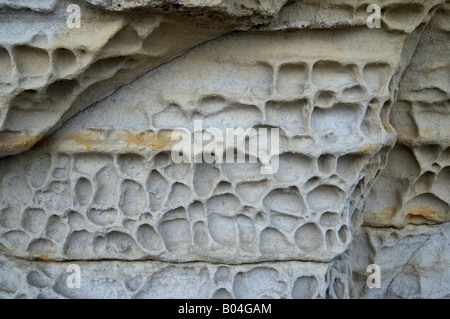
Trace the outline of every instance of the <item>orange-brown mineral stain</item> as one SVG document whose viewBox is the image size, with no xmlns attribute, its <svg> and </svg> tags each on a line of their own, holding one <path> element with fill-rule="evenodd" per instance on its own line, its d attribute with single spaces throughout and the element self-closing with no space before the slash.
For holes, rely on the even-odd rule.
<svg viewBox="0 0 450 319">
<path fill-rule="evenodd" d="M 47 254 L 43 254 L 39 257 L 42 259 L 46 261 L 50 259 L 49 258 Z"/>
<path fill-rule="evenodd" d="M 424 134 L 429 134 L 433 132 L 434 132 L 434 130 L 429 128 L 425 129 L 423 131 Z"/>
<path fill-rule="evenodd" d="M 124 140 L 126 143 L 126 148 L 130 148 L 134 146 L 140 147 L 144 147 L 152 149 L 163 149 L 167 147 L 171 141 L 170 134 L 161 134 L 157 136 L 154 133 L 142 132 L 137 134 L 133 133 L 117 133 L 116 136 L 119 140 Z"/>
<path fill-rule="evenodd" d="M 100 150 L 114 149 L 121 150 L 132 150 L 137 148 L 162 149 L 167 148 L 171 143 L 171 133 L 166 133 L 157 135 L 152 132 L 129 133 L 131 132 L 121 131 L 107 137 L 106 137 L 94 132 L 83 132 L 71 133 L 61 138 L 63 142 L 73 142 L 77 146 L 81 146 L 83 150 L 91 150 L 95 151 Z"/>
<path fill-rule="evenodd" d="M 42 136 L 30 135 L 5 134 L 1 134 L 3 135 L 0 135 L 0 151 L 9 150 L 14 150 L 14 149 L 18 150 L 31 147 L 36 143 L 42 138 Z"/>
<path fill-rule="evenodd" d="M 427 206 L 408 206 L 406 210 L 406 215 L 405 219 L 410 221 L 425 218 L 431 218 L 436 217 L 443 214 L 442 212 L 435 210 Z"/>
<path fill-rule="evenodd" d="M 377 143 L 366 143 L 364 144 L 363 144 L 360 151 L 364 154 L 369 154 L 374 153 L 379 150 L 379 144 Z"/>
<path fill-rule="evenodd" d="M 93 147 L 99 144 L 99 140 L 100 140 L 98 135 L 94 133 L 73 133 L 69 135 L 67 139 L 72 140 L 74 141 L 76 145 L 80 145 L 84 146 L 87 150 L 89 150 Z"/>
<path fill-rule="evenodd" d="M 364 218 L 364 222 L 369 224 L 373 222 L 379 223 L 383 223 L 387 224 L 392 221 L 393 218 L 398 214 L 399 210 L 398 208 L 392 207 L 387 207 L 382 210 L 376 213 L 368 214 L 366 214 Z"/>
<path fill-rule="evenodd" d="M 401 141 L 401 139 L 409 138 L 413 138 L 417 136 L 418 134 L 418 130 L 416 129 L 402 129 L 397 128 L 398 137 Z"/>
<path fill-rule="evenodd" d="M 389 219 L 393 217 L 398 213 L 399 209 L 394 207 L 386 207 L 386 208 L 379 212 L 379 215 L 385 218 Z"/>
<path fill-rule="evenodd" d="M 427 206 L 422 206 L 418 205 L 416 206 L 410 206 L 406 208 L 404 220 L 406 223 L 413 222 L 423 222 L 424 218 L 430 221 L 441 219 L 440 217 L 444 217 L 445 214 L 439 211 L 433 209 Z M 377 213 L 373 214 L 367 214 L 364 218 L 364 223 L 369 223 L 374 222 L 384 224 L 389 224 L 394 218 L 401 210 L 400 208 L 391 207 L 387 207 Z"/>
</svg>

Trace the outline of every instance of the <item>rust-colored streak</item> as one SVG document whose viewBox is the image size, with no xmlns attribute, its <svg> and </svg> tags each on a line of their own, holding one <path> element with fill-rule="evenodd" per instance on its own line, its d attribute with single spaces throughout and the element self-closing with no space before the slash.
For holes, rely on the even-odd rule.
<svg viewBox="0 0 450 319">
<path fill-rule="evenodd" d="M 390 219 L 392 218 L 398 213 L 399 209 L 394 207 L 387 207 L 378 213 L 380 214 L 378 215 L 382 216 L 382 218 Z"/>
<path fill-rule="evenodd" d="M 404 216 L 403 223 L 414 223 L 421 223 L 425 220 L 429 222 L 435 222 L 447 219 L 446 218 L 446 214 L 440 211 L 431 208 L 427 206 L 421 206 L 409 206 L 404 210 L 399 208 L 391 207 L 387 207 L 380 211 L 374 214 L 367 214 L 364 218 L 364 223 L 369 224 L 376 223 L 374 224 L 388 225 L 396 220 L 398 221 L 395 223 L 402 222 L 396 218 L 399 212 L 404 212 Z"/>
<path fill-rule="evenodd" d="M 366 223 L 370 224 L 374 222 L 378 224 L 380 223 L 383 224 L 389 224 L 399 212 L 399 209 L 394 207 L 387 207 L 382 210 L 376 213 L 368 214 L 365 215 L 364 219 L 364 223 Z"/>
<path fill-rule="evenodd" d="M 415 137 L 419 134 L 418 133 L 417 129 L 399 129 L 397 128 L 398 137 L 399 139 Z"/>
<path fill-rule="evenodd" d="M 133 146 L 150 148 L 151 149 L 163 149 L 167 147 L 171 141 L 169 134 L 161 134 L 157 136 L 153 133 L 142 132 L 137 134 L 131 133 L 121 133 L 123 132 L 115 134 L 117 138 L 126 142 L 126 148 L 130 148 Z"/>
<path fill-rule="evenodd" d="M 362 145 L 361 149 L 361 153 L 366 154 L 371 154 L 377 152 L 379 149 L 379 144 L 377 143 L 366 143 Z"/>
<path fill-rule="evenodd" d="M 72 140 L 74 141 L 76 145 L 80 145 L 84 146 L 87 150 L 89 150 L 93 147 L 99 144 L 99 140 L 100 140 L 98 135 L 94 133 L 71 133 L 67 139 Z"/>
<path fill-rule="evenodd" d="M 9 150 L 13 151 L 14 150 L 19 150 L 32 147 L 35 144 L 42 138 L 42 136 L 28 135 L 6 134 L 0 134 L 0 152 Z"/>
<path fill-rule="evenodd" d="M 43 254 L 39 257 L 42 259 L 46 261 L 50 259 L 49 258 L 47 254 Z"/>
<path fill-rule="evenodd" d="M 408 206 L 406 210 L 406 215 L 405 219 L 410 221 L 412 220 L 416 220 L 424 218 L 429 219 L 433 219 L 433 217 L 437 217 L 445 214 L 441 212 L 433 209 L 427 206 Z"/>
<path fill-rule="evenodd" d="M 147 149 L 164 149 L 168 148 L 174 143 L 171 139 L 171 133 L 156 134 L 150 131 L 136 133 L 125 131 L 123 130 L 108 134 L 100 132 L 80 132 L 72 133 L 58 137 L 55 141 L 57 147 L 74 151 L 109 151 L 124 152 L 135 151 L 139 151 Z"/>
</svg>

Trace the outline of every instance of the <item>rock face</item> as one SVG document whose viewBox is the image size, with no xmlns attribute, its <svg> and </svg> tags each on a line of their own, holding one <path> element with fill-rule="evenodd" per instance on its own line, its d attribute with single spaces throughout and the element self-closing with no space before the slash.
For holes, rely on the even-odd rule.
<svg viewBox="0 0 450 319">
<path fill-rule="evenodd" d="M 444 53 L 449 47 L 449 32 L 448 21 L 450 14 L 450 6 L 446 2 L 436 13 L 423 32 L 411 62 L 401 80 L 397 100 L 393 107 L 390 121 L 398 133 L 397 144 L 391 152 L 385 168 L 376 182 L 364 205 L 364 222 L 352 249 L 355 284 L 360 290 L 356 295 L 373 298 L 448 298 L 450 277 L 448 269 L 449 261 L 449 236 L 448 223 L 450 219 L 450 152 L 449 99 L 450 95 L 449 74 L 450 67 L 448 54 Z M 361 280 L 362 268 L 369 259 L 384 269 L 381 289 L 368 291 L 365 287 L 365 281 Z"/>
<path fill-rule="evenodd" d="M 1 72 L 0 121 L 1 125 L 0 138 L 0 155 L 5 156 L 19 153 L 28 149 L 44 137 L 52 133 L 66 120 L 84 108 L 114 92 L 118 87 L 135 79 L 144 73 L 180 55 L 187 50 L 199 44 L 229 32 L 231 28 L 212 29 L 194 25 L 185 18 L 177 16 L 170 17 L 162 13 L 143 12 L 115 13 L 107 13 L 79 1 L 82 17 L 79 28 L 67 28 L 67 22 L 70 16 L 66 8 L 75 1 L 58 1 L 49 13 L 30 11 L 15 11 L 7 8 L 2 15 L 0 37 L 0 64 Z"/>
<path fill-rule="evenodd" d="M 449 249 L 450 180 L 449 27 L 450 3 L 437 0 L 424 2 L 372 1 L 233 1 L 109 0 L 22 2 L 0 1 L 0 222 L 0 297 L 5 298 L 393 298 L 441 298 L 450 296 Z M 381 268 L 381 288 L 368 288 L 366 268 L 373 263 Z M 380 28 L 369 28 L 367 7 L 373 3 L 381 8 Z M 81 270 L 82 288 L 69 287 L 67 267 L 74 264 Z M 71 3 L 81 7 L 80 28 L 68 28 Z"/>
</svg>

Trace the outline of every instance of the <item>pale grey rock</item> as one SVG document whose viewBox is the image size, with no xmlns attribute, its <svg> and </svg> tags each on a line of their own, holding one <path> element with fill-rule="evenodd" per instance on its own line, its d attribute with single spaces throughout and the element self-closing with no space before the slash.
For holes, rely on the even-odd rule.
<svg viewBox="0 0 450 319">
<path fill-rule="evenodd" d="M 370 192 L 364 204 L 364 226 L 353 242 L 350 251 L 353 269 L 353 282 L 355 286 L 355 296 L 365 298 L 446 298 L 450 297 L 449 246 L 449 210 L 450 200 L 449 149 L 450 145 L 448 123 L 450 86 L 448 81 L 449 67 L 449 58 L 447 53 L 449 45 L 448 29 L 449 4 L 445 3 L 434 15 L 432 20 L 424 29 L 411 62 L 401 80 L 397 100 L 393 107 L 390 120 L 399 135 L 397 144 L 390 153 L 386 166 Z M 381 268 L 382 280 L 380 289 L 374 288 L 368 289 L 364 279 L 367 277 L 366 268 L 369 263 L 378 264 Z"/>
<path fill-rule="evenodd" d="M 373 11 L 366 12 L 369 5 L 375 5 L 379 6 L 382 13 L 380 21 L 385 29 L 395 31 L 410 33 L 414 31 L 424 20 L 424 16 L 430 19 L 444 1 L 437 2 L 427 1 L 415 1 L 401 2 L 394 0 L 362 1 L 351 0 L 335 1 L 305 0 L 303 1 L 293 1 L 284 6 L 274 20 L 267 24 L 259 27 L 263 29 L 273 29 L 277 30 L 303 28 L 323 28 L 355 26 L 361 25 L 366 27 L 367 19 Z"/>
<path fill-rule="evenodd" d="M 0 0 L 0 9 L 5 9 L 9 8 L 22 10 L 27 9 L 38 12 L 50 12 L 55 8 L 58 1 L 56 0 L 44 0 L 40 1 L 32 0 L 19 0 L 21 1 L 13 0 Z"/>
<path fill-rule="evenodd" d="M 431 226 L 417 226 L 409 225 L 399 230 L 387 227 L 381 228 L 363 227 L 360 232 L 356 235 L 349 252 L 353 275 L 354 297 L 361 298 L 404 298 L 411 299 L 418 298 L 433 299 L 450 297 L 450 252 L 449 223 Z M 381 287 L 368 289 L 366 282 L 369 273 L 365 272 L 369 264 L 378 264 L 381 271 Z"/>
<path fill-rule="evenodd" d="M 132 263 L 118 261 L 82 262 L 84 261 L 54 263 L 42 261 L 28 261 L 0 256 L 0 298 L 75 298 L 92 299 L 143 298 L 147 299 L 174 298 L 201 299 L 222 297 L 239 299 L 280 298 L 325 298 L 330 288 L 326 281 L 330 269 L 334 267 L 334 263 L 299 263 L 295 262 L 251 264 L 234 266 L 226 265 L 215 265 L 207 263 L 172 264 L 157 262 L 147 262 L 137 261 Z M 80 287 L 71 286 L 77 282 L 72 279 L 75 272 L 70 265 L 78 265 L 80 273 Z"/>
<path fill-rule="evenodd" d="M 170 17 L 160 12 L 137 12 L 109 13 L 80 1 L 74 2 L 81 6 L 80 28 L 68 28 L 67 21 L 70 17 L 67 7 L 75 1 L 63 0 L 53 6 L 49 12 L 36 12 L 45 7 L 44 3 L 32 5 L 30 0 L 30 10 L 20 11 L 7 8 L 1 13 L 0 26 L 0 157 L 19 153 L 28 149 L 60 127 L 62 123 L 75 114 L 95 102 L 109 95 L 119 87 L 130 82 L 146 72 L 180 55 L 187 50 L 199 44 L 217 37 L 231 30 L 226 27 L 212 29 L 199 26 L 189 17 Z"/>
<path fill-rule="evenodd" d="M 16 161 L 2 160 L 8 171 L 2 179 L 3 186 L 15 179 L 33 184 L 33 188 L 18 200 L 6 193 L 0 200 L 5 210 L 23 209 L 21 222 L 29 244 L 16 247 L 7 240 L 11 227 L 1 228 L 0 238 L 8 253 L 19 257 L 48 255 L 52 259 L 158 259 L 168 261 L 195 261 L 200 260 L 233 264 L 277 260 L 291 260 L 328 262 L 346 250 L 352 239 L 352 217 L 359 200 L 383 163 L 384 156 L 394 143 L 395 133 L 380 112 L 392 104 L 393 93 L 389 85 L 402 63 L 402 48 L 407 35 L 359 27 L 354 29 L 327 33 L 309 30 L 272 34 L 260 31 L 233 34 L 204 45 L 145 75 L 89 109 L 76 115 L 40 147 L 18 156 Z M 175 164 L 170 157 L 170 132 L 179 127 L 193 128 L 195 119 L 202 119 L 204 128 L 250 127 L 267 126 L 282 129 L 278 171 L 272 175 L 260 174 L 262 158 L 256 164 L 218 163 Z M 46 236 L 48 218 L 58 218 L 70 235 L 61 242 L 54 242 Z M 71 164 L 67 179 L 54 178 L 52 162 L 58 157 L 68 157 Z M 37 229 L 29 227 L 28 209 L 42 211 L 37 222 L 44 224 Z M 359 58 L 347 61 L 353 50 L 343 44 L 360 42 Z M 190 215 L 194 205 L 203 210 L 203 216 L 194 219 Z M 41 170 L 27 169 L 36 158 L 42 158 Z M 168 157 L 163 166 L 155 163 L 158 156 Z M 222 191 L 223 182 L 232 187 Z M 317 57 L 318 52 L 327 58 Z"/>
<path fill-rule="evenodd" d="M 388 162 L 365 203 L 365 224 L 377 226 L 389 225 L 401 227 L 407 224 L 432 224 L 450 221 L 450 194 L 448 185 L 450 181 L 450 130 L 448 124 L 450 120 L 450 84 L 449 80 L 450 60 L 447 53 L 450 46 L 448 33 L 449 29 L 450 6 L 447 2 L 436 13 L 431 21 L 424 30 L 411 63 L 406 70 L 399 87 L 398 97 L 391 114 L 391 122 L 399 135 L 397 145 L 390 154 Z"/>
<path fill-rule="evenodd" d="M 382 8 L 381 29 L 369 29 L 366 25 L 368 3 L 357 1 L 239 1 L 103 0 L 73 1 L 82 7 L 82 29 L 67 29 L 67 1 L 0 1 L 0 178 L 0 298 L 444 298 L 449 297 L 449 175 L 448 94 L 448 28 L 449 3 L 442 0 L 397 2 L 393 0 L 373 1 Z M 184 127 L 193 132 L 195 120 L 202 120 L 203 128 L 249 127 L 280 128 L 279 168 L 275 174 L 261 174 L 262 156 L 256 164 L 216 163 L 175 164 L 170 157 L 172 129 Z M 376 262 L 382 269 L 382 288 L 368 289 L 366 267 Z M 69 288 L 67 267 L 74 262 L 81 267 L 82 288 Z M 236 150 L 254 156 L 259 155 L 241 145 Z"/>
<path fill-rule="evenodd" d="M 242 0 L 215 0 L 211 1 L 197 0 L 121 0 L 86 0 L 92 4 L 104 8 L 111 11 L 124 11 L 137 8 L 142 9 L 162 9 L 169 12 L 173 11 L 177 12 L 182 11 L 201 10 L 202 12 L 211 14 L 212 12 L 221 13 L 223 20 L 223 16 L 237 17 L 241 18 L 250 17 L 254 20 L 256 17 L 267 18 L 274 17 L 288 0 L 266 0 L 262 1 Z"/>
</svg>

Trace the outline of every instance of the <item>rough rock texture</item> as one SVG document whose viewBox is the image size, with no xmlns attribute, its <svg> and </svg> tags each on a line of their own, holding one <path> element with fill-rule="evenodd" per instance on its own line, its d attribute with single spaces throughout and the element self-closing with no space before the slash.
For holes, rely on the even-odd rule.
<svg viewBox="0 0 450 319">
<path fill-rule="evenodd" d="M 400 82 L 397 100 L 393 107 L 390 121 L 398 133 L 398 142 L 389 155 L 387 165 L 374 185 L 365 203 L 364 224 L 351 247 L 352 262 L 354 266 L 353 281 L 357 287 L 355 295 L 371 298 L 448 298 L 450 290 L 449 252 L 450 190 L 450 110 L 449 106 L 450 88 L 449 76 L 450 72 L 450 60 L 447 52 L 450 48 L 449 31 L 450 6 L 446 2 L 436 13 L 423 32 L 412 60 Z M 368 262 L 380 265 L 383 277 L 382 286 L 379 290 L 367 290 L 365 283 L 365 267 Z"/>
<path fill-rule="evenodd" d="M 449 106 L 450 92 L 450 60 L 448 54 L 450 48 L 448 23 L 450 16 L 450 6 L 447 2 L 435 15 L 424 31 L 413 58 L 404 75 L 400 84 L 397 100 L 391 114 L 391 122 L 398 133 L 397 145 L 391 153 L 386 167 L 368 199 L 365 208 L 365 223 L 373 226 L 390 225 L 400 228 L 406 224 L 440 223 L 450 221 L 450 190 L 448 186 L 450 181 L 450 110 Z"/>
<path fill-rule="evenodd" d="M 32 262 L 1 257 L 0 262 L 0 297 L 7 298 L 14 296 L 18 298 L 170 298 L 321 298 L 327 297 L 329 269 L 337 262 L 319 264 L 294 262 L 249 264 L 233 266 L 195 262 L 188 265 L 138 261 L 132 263 L 120 261 L 104 262 L 78 262 L 82 275 L 80 288 L 68 288 L 67 282 L 71 273 L 66 270 L 73 262 L 53 263 L 40 261 Z"/>
<path fill-rule="evenodd" d="M 353 271 L 354 297 L 367 298 L 446 298 L 450 297 L 449 292 L 450 270 L 449 231 L 449 223 L 440 225 L 430 226 L 423 225 L 419 226 L 408 225 L 401 229 L 389 228 L 375 228 L 367 226 L 362 229 L 355 238 L 350 250 Z M 366 266 L 373 263 L 378 264 L 382 269 L 381 289 L 368 289 L 366 283 L 367 275 Z"/>
<path fill-rule="evenodd" d="M 450 160 L 449 99 L 449 2 L 439 1 L 307 1 L 126 1 L 112 0 L 20 2 L 0 0 L 0 158 L 0 294 L 1 298 L 102 298 L 265 298 L 441 298 L 450 296 L 449 251 Z M 204 129 L 280 129 L 278 152 L 271 157 L 280 161 L 276 173 L 262 174 L 267 159 L 244 143 L 231 150 L 257 160 L 253 163 L 174 163 L 170 152 L 176 143 L 170 133 L 183 126 L 193 137 Z M 81 29 L 68 29 L 66 6 L 75 2 L 82 7 Z M 371 29 L 366 26 L 368 5 L 375 2 L 382 8 L 381 29 Z M 381 288 L 368 289 L 366 266 L 376 263 L 381 267 Z M 81 266 L 82 288 L 67 287 L 68 264 Z M 201 152 L 194 151 L 192 158 L 201 158 Z M 202 130 L 194 124 L 201 119 Z"/>
<path fill-rule="evenodd" d="M 0 199 L 18 219 L 23 208 L 22 223 L 27 239 L 22 247 L 9 246 L 11 253 L 20 256 L 40 254 L 32 248 L 38 242 L 49 246 L 49 256 L 56 258 L 109 258 L 128 259 L 158 256 L 166 260 L 210 260 L 233 263 L 274 260 L 307 260 L 328 261 L 345 250 L 352 237 L 349 232 L 351 217 L 359 199 L 353 192 L 363 192 L 382 162 L 381 157 L 393 143 L 394 131 L 379 114 L 392 98 L 388 85 L 399 66 L 404 35 L 390 39 L 391 47 L 378 51 L 379 44 L 387 41 L 387 33 L 363 28 L 350 32 L 326 33 L 320 30 L 305 41 L 304 31 L 274 34 L 259 32 L 234 34 L 197 49 L 122 88 L 92 108 L 75 116 L 46 142 L 15 161 L 4 160 L 4 184 L 22 174 L 21 184 L 32 184 L 18 197 L 16 188 L 11 187 Z M 250 164 L 227 163 L 221 164 L 193 163 L 174 164 L 168 152 L 173 143 L 166 136 L 176 127 L 191 127 L 195 118 L 203 120 L 203 128 L 272 126 L 282 128 L 278 171 L 272 175 L 260 174 L 260 163 Z M 48 220 L 57 218 L 66 229 L 55 242 L 42 233 L 50 232 L 45 228 L 32 232 L 25 218 L 29 209 L 41 211 L 39 224 L 48 225 Z M 340 45 L 359 40 L 363 57 L 347 62 L 342 61 L 351 53 Z M 318 45 L 327 60 L 308 55 Z M 123 246 L 126 251 L 115 250 L 109 247 Z M 39 157 L 39 170 L 32 166 Z M 57 173 L 62 167 L 66 175 Z M 376 83 L 366 83 L 376 77 Z"/>
<path fill-rule="evenodd" d="M 230 28 L 212 29 L 198 26 L 180 16 L 170 17 L 162 13 L 142 12 L 137 11 L 128 13 L 106 13 L 94 7 L 75 1 L 58 1 L 50 13 L 30 11 L 15 11 L 6 9 L 0 21 L 0 143 L 0 156 L 16 154 L 28 149 L 37 142 L 57 129 L 63 122 L 76 113 L 110 94 L 120 86 L 133 80 L 144 73 L 174 58 L 190 48 L 228 32 Z M 66 22 L 69 16 L 65 9 L 72 3 L 78 3 L 83 6 L 81 28 L 68 29 Z M 34 9 L 35 5 L 28 7 Z"/>
</svg>

